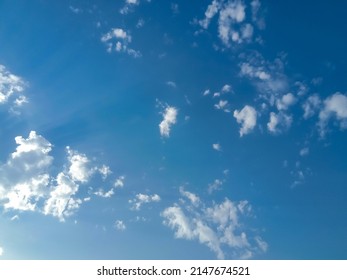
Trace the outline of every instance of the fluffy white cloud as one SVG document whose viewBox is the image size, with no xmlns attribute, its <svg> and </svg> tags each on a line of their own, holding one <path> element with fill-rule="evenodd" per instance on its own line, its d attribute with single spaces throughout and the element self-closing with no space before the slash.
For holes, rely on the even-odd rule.
<svg viewBox="0 0 347 280">
<path fill-rule="evenodd" d="M 117 230 L 122 231 L 126 230 L 126 226 L 124 222 L 121 220 L 116 220 L 114 224 L 114 226 Z"/>
<path fill-rule="evenodd" d="M 324 105 L 319 114 L 319 125 L 321 136 L 324 136 L 326 132 L 326 126 L 330 119 L 334 117 L 339 123 L 341 131 L 347 129 L 347 96 L 338 92 L 330 96 L 324 100 Z"/>
<path fill-rule="evenodd" d="M 40 212 L 46 215 L 52 215 L 58 218 L 62 221 L 67 217 L 73 214 L 79 207 L 82 202 L 82 200 L 76 196 L 79 189 L 79 183 L 84 184 L 88 183 L 94 173 L 101 170 L 95 166 L 91 162 L 85 155 L 72 150 L 68 146 L 66 149 L 66 163 L 57 176 L 49 174 L 56 168 L 52 168 L 53 158 L 50 154 L 52 148 L 52 144 L 42 136 L 37 134 L 35 131 L 31 131 L 27 139 L 21 136 L 14 137 L 17 145 L 16 149 L 8 158 L 7 162 L 0 166 L 0 204 L 7 210 L 32 211 Z"/>
<path fill-rule="evenodd" d="M 141 57 L 141 53 L 140 52 L 133 49 L 128 46 L 131 42 L 132 38 L 128 32 L 120 28 L 112 28 L 112 29 L 101 37 L 101 41 L 106 44 L 107 48 L 107 50 L 110 54 L 113 50 L 114 51 L 121 53 L 126 53 L 136 58 Z"/>
<path fill-rule="evenodd" d="M 252 78 L 257 78 L 264 81 L 265 80 L 269 80 L 271 77 L 269 73 L 267 72 L 263 66 L 254 66 L 247 62 L 244 62 L 240 64 L 240 73 L 242 76 L 246 76 Z"/>
<path fill-rule="evenodd" d="M 105 192 L 104 190 L 100 189 L 97 191 L 93 193 L 97 196 L 99 196 L 105 198 L 109 198 L 113 196 L 114 194 L 114 190 L 112 187 L 109 191 Z"/>
<path fill-rule="evenodd" d="M 51 187 L 51 191 L 49 197 L 46 201 L 44 206 L 43 213 L 46 215 L 51 215 L 55 217 L 59 218 L 60 221 L 64 221 L 66 217 L 71 216 L 74 212 L 79 207 L 83 200 L 74 197 L 77 192 L 80 186 L 75 182 L 67 175 L 62 172 L 57 175 L 57 177 L 55 180 L 55 186 Z"/>
<path fill-rule="evenodd" d="M 92 166 L 90 161 L 85 154 L 82 154 L 77 152 L 73 150 L 68 146 L 66 149 L 67 150 L 68 158 L 70 164 L 69 168 L 68 173 L 73 181 L 85 183 L 85 182 L 89 181 L 90 177 L 98 170 L 96 168 Z"/>
<path fill-rule="evenodd" d="M 288 130 L 292 123 L 292 117 L 282 112 L 277 113 L 271 112 L 270 115 L 270 119 L 267 125 L 268 131 L 274 134 L 278 134 L 282 132 Z"/>
<path fill-rule="evenodd" d="M 0 256 L 2 256 L 4 252 L 3 248 L 1 246 L 0 248 Z"/>
<path fill-rule="evenodd" d="M 211 207 L 206 207 L 203 202 L 199 201 L 199 208 L 190 200 L 191 204 L 182 201 L 181 205 L 176 203 L 172 206 L 165 209 L 161 214 L 164 220 L 163 223 L 174 231 L 175 237 L 190 240 L 196 240 L 210 248 L 216 255 L 220 259 L 224 259 L 226 254 L 224 248 L 229 248 L 227 252 L 231 252 L 231 257 L 235 258 L 239 258 L 247 256 L 252 257 L 254 253 L 266 251 L 268 245 L 258 235 L 253 238 L 248 237 L 240 221 L 245 215 L 244 209 L 249 209 L 247 201 L 242 201 L 238 203 L 225 199 L 222 203 L 218 204 L 214 203 Z M 181 192 L 181 195 L 185 197 L 187 195 Z"/>
<path fill-rule="evenodd" d="M 238 44 L 251 41 L 254 33 L 254 28 L 253 23 L 247 21 L 247 19 L 252 18 L 254 23 L 260 28 L 264 27 L 264 24 L 259 23 L 264 20 L 258 18 L 258 12 L 260 8 L 260 3 L 253 1 L 248 8 L 246 2 L 239 0 L 228 1 L 224 0 L 213 0 L 206 10 L 204 19 L 198 21 L 199 25 L 204 29 L 208 29 L 209 26 L 212 19 L 218 14 L 218 35 L 220 39 L 225 46 L 230 47 L 232 42 Z M 251 11 L 253 16 L 247 16 L 246 11 Z"/>
<path fill-rule="evenodd" d="M 22 78 L 13 74 L 7 70 L 5 66 L 1 65 L 0 66 L 0 105 L 5 104 L 12 101 L 14 98 L 13 102 L 15 106 L 20 106 L 28 102 L 26 97 L 24 96 L 22 92 L 24 91 L 25 87 L 25 83 Z"/>
<path fill-rule="evenodd" d="M 135 196 L 135 199 L 129 200 L 129 203 L 132 204 L 131 210 L 140 210 L 141 206 L 144 204 L 152 203 L 155 202 L 159 202 L 161 199 L 159 195 L 158 194 L 150 195 L 140 193 Z"/>
<path fill-rule="evenodd" d="M 125 0 L 125 4 L 119 11 L 120 13 L 124 15 L 129 13 L 131 12 L 133 7 L 139 5 L 140 1 L 138 0 Z"/>
<path fill-rule="evenodd" d="M 277 99 L 276 101 L 276 105 L 278 110 L 286 110 L 297 101 L 295 97 L 292 93 L 289 93 L 282 96 L 282 97 Z"/>
<path fill-rule="evenodd" d="M 209 89 L 208 89 L 203 92 L 203 96 L 206 96 L 210 94 L 211 93 Z"/>
<path fill-rule="evenodd" d="M 313 116 L 319 109 L 321 105 L 321 101 L 320 97 L 316 94 L 309 96 L 306 101 L 302 106 L 302 107 L 304 111 L 304 118 L 307 119 Z"/>
<path fill-rule="evenodd" d="M 218 143 L 216 143 L 212 145 L 212 148 L 217 151 L 222 151 L 221 145 Z"/>
<path fill-rule="evenodd" d="M 252 106 L 246 105 L 241 111 L 235 110 L 233 115 L 236 119 L 239 124 L 241 124 L 241 127 L 239 132 L 241 137 L 244 135 L 248 134 L 253 130 L 256 125 L 257 121 L 257 113 L 255 109 Z"/>
<path fill-rule="evenodd" d="M 165 137 L 169 137 L 170 135 L 171 126 L 176 123 L 176 119 L 177 117 L 178 111 L 175 107 L 167 106 L 163 114 L 163 120 L 159 125 L 160 132 L 161 136 Z"/>
</svg>

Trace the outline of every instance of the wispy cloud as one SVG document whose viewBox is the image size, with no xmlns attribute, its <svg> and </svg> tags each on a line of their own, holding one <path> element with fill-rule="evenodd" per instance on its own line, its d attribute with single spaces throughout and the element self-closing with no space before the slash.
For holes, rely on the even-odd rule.
<svg viewBox="0 0 347 280">
<path fill-rule="evenodd" d="M 140 193 L 136 195 L 135 198 L 128 201 L 131 205 L 132 203 L 131 209 L 134 210 L 140 210 L 143 204 L 146 204 L 155 202 L 159 202 L 161 199 L 159 195 L 157 194 L 149 195 Z"/>
<path fill-rule="evenodd" d="M 173 230 L 176 238 L 191 240 L 196 240 L 210 248 L 216 255 L 218 259 L 223 259 L 230 253 L 227 257 L 236 258 L 248 258 L 252 257 L 256 254 L 267 250 L 267 244 L 261 237 L 257 235 L 252 238 L 248 237 L 240 220 L 248 215 L 251 208 L 247 201 L 236 202 L 226 199 L 219 204 L 214 203 L 213 205 L 207 206 L 199 200 L 198 205 L 183 193 L 181 203 L 176 203 L 172 206 L 165 209 L 161 214 L 164 220 L 164 224 Z"/>
<path fill-rule="evenodd" d="M 124 222 L 121 220 L 116 220 L 114 224 L 114 226 L 118 231 L 122 231 L 126 230 L 126 226 Z"/>
<path fill-rule="evenodd" d="M 268 123 L 267 122 L 267 127 L 269 132 L 274 134 L 278 134 L 287 130 L 288 130 L 292 123 L 292 116 L 289 115 L 283 112 L 276 113 L 272 112 L 270 114 L 270 119 Z"/>
</svg>

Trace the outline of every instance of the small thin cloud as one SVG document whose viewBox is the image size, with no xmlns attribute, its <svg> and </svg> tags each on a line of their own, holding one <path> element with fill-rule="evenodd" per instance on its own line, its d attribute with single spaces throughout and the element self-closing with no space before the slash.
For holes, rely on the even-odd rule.
<svg viewBox="0 0 347 280">
<path fill-rule="evenodd" d="M 221 150 L 222 152 L 222 148 L 220 144 L 218 143 L 214 143 L 213 145 L 212 143 L 212 148 L 215 150 L 220 152 Z"/>
<path fill-rule="evenodd" d="M 128 201 L 132 206 L 131 207 L 132 210 L 140 210 L 143 204 L 154 203 L 159 202 L 161 199 L 159 195 L 157 194 L 149 195 L 140 193 L 136 195 L 135 198 Z"/>
<path fill-rule="evenodd" d="M 167 81 L 166 83 L 169 87 L 176 88 L 177 86 L 175 82 L 171 81 Z"/>
</svg>

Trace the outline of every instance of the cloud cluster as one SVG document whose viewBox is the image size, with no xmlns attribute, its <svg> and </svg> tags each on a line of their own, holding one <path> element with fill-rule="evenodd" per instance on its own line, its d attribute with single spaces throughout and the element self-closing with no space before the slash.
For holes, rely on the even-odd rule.
<svg viewBox="0 0 347 280">
<path fill-rule="evenodd" d="M 82 199 L 77 197 L 80 185 L 84 185 L 89 182 L 91 178 L 95 173 L 99 173 L 105 178 L 106 174 L 105 169 L 108 170 L 104 165 L 100 168 L 94 164 L 83 154 L 66 147 L 66 164 L 56 176 L 51 174 L 53 167 L 53 158 L 50 154 L 53 145 L 42 136 L 37 134 L 35 131 L 31 131 L 27 139 L 21 136 L 14 137 L 17 145 L 16 149 L 9 157 L 6 163 L 0 166 L 0 201 L 5 210 L 26 211 L 35 211 L 40 212 L 46 215 L 52 215 L 62 221 L 67 217 L 71 215 L 79 208 L 82 203 Z"/>
<path fill-rule="evenodd" d="M 101 41 L 106 44 L 107 48 L 107 51 L 110 53 L 114 51 L 120 53 L 126 53 L 136 58 L 141 57 L 141 53 L 131 48 L 129 48 L 129 44 L 131 43 L 132 39 L 131 35 L 126 31 L 120 28 L 112 28 L 112 29 L 101 37 Z"/>
<path fill-rule="evenodd" d="M 15 111 L 15 107 L 19 107 L 28 102 L 27 97 L 23 94 L 26 84 L 22 78 L 18 76 L 13 74 L 4 67 L 6 66 L 0 65 L 0 105 L 10 103 L 11 105 L 11 111 Z"/>
<path fill-rule="evenodd" d="M 259 16 L 260 2 L 257 0 L 251 2 L 248 8 L 242 0 L 213 0 L 206 10 L 204 19 L 198 21 L 199 25 L 204 29 L 208 29 L 212 19 L 218 15 L 218 35 L 223 44 L 229 48 L 232 44 L 240 44 L 246 42 L 251 42 L 254 35 L 254 31 L 255 27 L 264 28 L 263 20 Z M 250 11 L 249 15 L 246 13 Z"/>
<path fill-rule="evenodd" d="M 179 189 L 182 196 L 179 203 L 176 203 L 172 206 L 165 209 L 161 214 L 164 220 L 164 224 L 173 230 L 176 238 L 191 240 L 196 240 L 210 248 L 216 254 L 217 258 L 222 259 L 226 257 L 239 258 L 252 258 L 256 253 L 266 252 L 267 248 L 267 244 L 261 237 L 257 235 L 251 238 L 247 234 L 241 220 L 251 214 L 251 207 L 247 201 L 234 202 L 226 198 L 221 204 L 214 203 L 210 206 L 206 206 L 196 195 L 186 191 L 182 188 Z"/>
<path fill-rule="evenodd" d="M 140 193 L 136 195 L 135 198 L 128 201 L 131 205 L 132 203 L 131 209 L 134 210 L 140 210 L 142 205 L 145 204 L 156 202 L 159 202 L 161 199 L 159 195 L 157 194 L 149 195 Z"/>
</svg>

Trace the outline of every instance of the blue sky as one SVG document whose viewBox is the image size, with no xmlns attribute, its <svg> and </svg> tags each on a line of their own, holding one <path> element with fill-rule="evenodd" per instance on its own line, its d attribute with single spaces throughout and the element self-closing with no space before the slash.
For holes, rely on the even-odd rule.
<svg viewBox="0 0 347 280">
<path fill-rule="evenodd" d="M 337 0 L 327 4 L 323 1 L 208 0 L 200 1 L 121 0 L 113 1 L 17 1 L 2 0 L 0 4 L 0 210 L 0 258 L 7 259 L 345 259 L 347 250 L 347 160 L 347 122 L 346 5 Z"/>
</svg>

